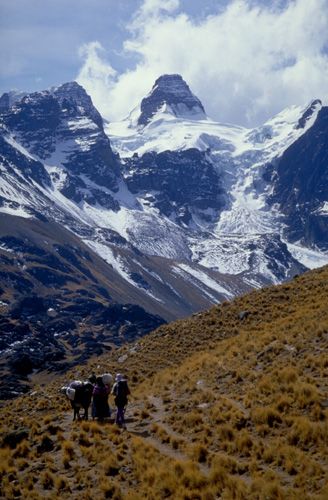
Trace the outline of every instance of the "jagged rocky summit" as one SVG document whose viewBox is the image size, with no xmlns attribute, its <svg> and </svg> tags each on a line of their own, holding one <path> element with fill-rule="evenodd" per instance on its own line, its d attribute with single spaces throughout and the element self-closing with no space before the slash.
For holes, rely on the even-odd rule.
<svg viewBox="0 0 328 500">
<path fill-rule="evenodd" d="M 197 119 L 206 118 L 205 110 L 200 100 L 191 92 L 189 87 L 179 74 L 163 75 L 157 79 L 149 95 L 142 100 L 140 107 L 141 112 L 138 121 L 138 125 L 147 125 L 152 119 L 156 113 L 165 107 L 169 109 L 175 116 L 186 116 Z"/>
<path fill-rule="evenodd" d="M 328 263 L 327 110 L 318 99 L 304 106 L 287 108 L 259 128 L 250 129 L 214 122 L 208 118 L 201 102 L 191 91 L 180 75 L 163 75 L 127 119 L 119 123 L 105 123 L 83 88 L 75 82 L 27 95 L 14 91 L 0 97 L 0 263 L 0 324 L 5 334 L 1 344 L 3 367 L 13 369 L 16 377 L 23 377 L 26 391 L 34 370 L 64 370 L 89 356 L 96 349 L 109 349 L 123 342 L 141 337 L 162 322 L 185 316 L 252 289 L 285 281 L 295 274 Z"/>
</svg>

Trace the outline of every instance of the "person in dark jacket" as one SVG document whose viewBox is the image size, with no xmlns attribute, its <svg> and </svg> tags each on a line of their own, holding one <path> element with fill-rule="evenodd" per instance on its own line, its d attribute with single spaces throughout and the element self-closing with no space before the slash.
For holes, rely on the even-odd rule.
<svg viewBox="0 0 328 500">
<path fill-rule="evenodd" d="M 93 390 L 92 413 L 92 417 L 97 417 L 101 422 L 105 418 L 110 416 L 110 410 L 108 402 L 109 390 L 102 380 L 102 376 L 98 376 Z"/>
<path fill-rule="evenodd" d="M 126 425 L 125 421 L 124 412 L 125 407 L 127 404 L 127 397 L 130 393 L 130 391 L 126 380 L 124 380 L 122 374 L 118 373 L 116 376 L 116 381 L 112 389 L 112 393 L 115 397 L 115 402 L 117 409 L 116 413 L 115 424 L 122 425 L 123 428 L 126 429 Z"/>
</svg>

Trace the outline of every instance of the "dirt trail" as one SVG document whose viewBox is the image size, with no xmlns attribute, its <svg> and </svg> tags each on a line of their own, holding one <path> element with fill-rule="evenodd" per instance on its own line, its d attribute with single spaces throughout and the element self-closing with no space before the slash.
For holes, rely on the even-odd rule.
<svg viewBox="0 0 328 500">
<path fill-rule="evenodd" d="M 153 424 L 156 424 L 166 431 L 167 435 L 172 438 L 181 439 L 181 435 L 172 430 L 164 421 L 166 416 L 165 408 L 161 398 L 159 397 L 149 396 L 149 400 L 153 406 L 148 417 L 142 421 L 127 417 L 127 425 L 128 433 L 142 437 L 147 442 L 155 446 L 161 453 L 176 459 L 187 460 L 188 458 L 181 450 L 173 448 L 169 443 L 162 442 L 156 434 L 151 432 L 151 428 Z M 140 405 L 131 405 L 128 414 L 134 410 Z M 184 441 L 188 444 L 192 444 L 188 439 L 184 438 Z"/>
</svg>

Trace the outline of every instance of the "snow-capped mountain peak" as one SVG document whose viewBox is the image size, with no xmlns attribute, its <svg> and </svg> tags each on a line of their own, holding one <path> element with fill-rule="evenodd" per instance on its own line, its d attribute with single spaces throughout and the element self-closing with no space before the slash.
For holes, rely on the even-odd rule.
<svg viewBox="0 0 328 500">
<path fill-rule="evenodd" d="M 101 116 L 94 106 L 91 98 L 86 92 L 83 87 L 76 82 L 69 82 L 50 89 L 50 93 L 57 99 L 63 109 L 67 111 L 79 112 L 80 116 L 85 116 L 89 118 L 99 126 L 102 130 L 103 125 L 103 121 Z"/>
<path fill-rule="evenodd" d="M 156 114 L 160 111 L 171 114 L 176 117 L 194 119 L 206 119 L 206 114 L 203 106 L 201 102 L 191 91 L 187 84 L 180 75 L 175 74 L 171 75 L 166 74 L 157 79 L 151 91 L 142 101 L 140 107 L 140 115 L 137 122 L 138 126 L 145 126 L 150 123 Z"/>
<path fill-rule="evenodd" d="M 314 99 L 308 104 L 304 110 L 302 110 L 302 116 L 299 120 L 296 126 L 296 128 L 303 128 L 311 126 L 316 118 L 319 111 L 321 110 L 322 106 L 322 101 L 319 99 Z"/>
</svg>

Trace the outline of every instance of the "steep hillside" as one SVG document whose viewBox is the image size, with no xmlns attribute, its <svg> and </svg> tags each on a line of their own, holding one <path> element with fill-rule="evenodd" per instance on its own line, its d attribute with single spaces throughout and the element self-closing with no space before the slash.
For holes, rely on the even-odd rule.
<svg viewBox="0 0 328 500">
<path fill-rule="evenodd" d="M 1 417 L 3 444 L 1 455 L 2 495 L 7 498 L 108 498 L 136 500 L 168 498 L 177 499 L 318 500 L 327 499 L 328 490 L 328 267 L 304 273 L 288 284 L 263 288 L 157 329 L 133 344 L 125 345 L 47 384 L 46 374 L 36 376 L 34 382 L 40 384 L 34 391 L 4 405 Z M 119 372 L 127 376 L 132 392 L 126 414 L 128 430 L 123 432 L 114 425 L 112 418 L 103 424 L 93 421 L 72 423 L 72 413 L 65 399 L 59 395 L 59 388 L 69 380 L 84 378 L 90 373 Z"/>
</svg>

